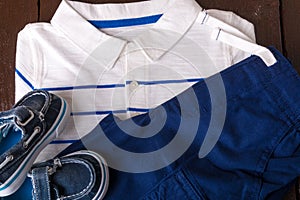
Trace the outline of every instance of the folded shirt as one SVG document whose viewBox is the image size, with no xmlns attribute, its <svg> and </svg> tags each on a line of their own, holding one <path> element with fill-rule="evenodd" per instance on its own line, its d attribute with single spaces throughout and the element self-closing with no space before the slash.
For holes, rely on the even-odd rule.
<svg viewBox="0 0 300 200">
<path fill-rule="evenodd" d="M 209 10 L 205 11 L 193 0 L 158 0 L 121 4 L 92 4 L 63 0 L 53 17 L 50 23 L 38 23 L 28 24 L 18 35 L 16 59 L 16 100 L 32 89 L 44 89 L 64 97 L 72 107 L 72 117 L 63 134 L 43 151 L 39 158 L 44 159 L 51 158 L 67 146 L 76 141 L 91 131 L 107 114 L 112 113 L 124 119 L 146 112 L 179 94 L 203 78 L 208 77 L 251 55 L 251 53 L 242 51 L 238 48 L 219 41 L 211 37 L 215 30 L 222 27 L 222 30 L 253 43 L 255 42 L 254 28 L 252 24 L 231 12 L 216 10 Z"/>
</svg>

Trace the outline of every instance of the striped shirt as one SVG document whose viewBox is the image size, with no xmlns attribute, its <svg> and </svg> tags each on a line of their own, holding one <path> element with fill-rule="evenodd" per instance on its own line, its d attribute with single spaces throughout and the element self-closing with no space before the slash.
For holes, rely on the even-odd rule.
<svg viewBox="0 0 300 200">
<path fill-rule="evenodd" d="M 69 122 L 64 132 L 41 153 L 40 159 L 51 158 L 67 146 L 71 144 L 90 132 L 107 114 L 114 113 L 118 118 L 125 119 L 143 113 L 161 104 L 182 92 L 200 80 L 219 72 L 251 55 L 234 47 L 211 38 L 212 33 L 216 27 L 204 23 L 208 16 L 217 19 L 223 30 L 245 39 L 251 42 L 255 42 L 254 28 L 252 24 L 231 12 L 216 10 L 210 10 L 204 11 L 194 0 L 156 0 L 122 4 L 92 4 L 63 0 L 54 15 L 50 23 L 38 23 L 28 24 L 18 35 L 16 59 L 16 101 L 29 91 L 35 89 L 44 89 L 64 97 L 71 106 L 71 114 Z"/>
</svg>

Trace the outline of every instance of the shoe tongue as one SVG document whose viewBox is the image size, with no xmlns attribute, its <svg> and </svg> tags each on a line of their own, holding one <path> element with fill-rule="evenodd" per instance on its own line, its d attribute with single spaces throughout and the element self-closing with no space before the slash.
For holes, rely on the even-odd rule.
<svg viewBox="0 0 300 200">
<path fill-rule="evenodd" d="M 21 106 L 8 111 L 1 112 L 0 119 L 0 143 L 4 137 L 5 138 L 8 134 L 12 132 L 17 132 L 19 129 L 22 133 L 22 129 L 19 124 L 17 124 L 16 120 L 22 123 L 27 121 L 32 117 L 32 113 L 28 108 Z"/>
<path fill-rule="evenodd" d="M 2 155 L 10 149 L 20 141 L 22 137 L 22 131 L 19 130 L 15 124 L 5 124 L 0 130 L 0 140 L 1 144 L 0 145 L 0 155 Z M 2 141 L 3 139 L 3 143 Z"/>
<path fill-rule="evenodd" d="M 8 123 L 0 125 L 0 141 L 8 135 L 8 133 L 13 131 L 16 130 L 16 126 L 12 123 Z"/>
</svg>

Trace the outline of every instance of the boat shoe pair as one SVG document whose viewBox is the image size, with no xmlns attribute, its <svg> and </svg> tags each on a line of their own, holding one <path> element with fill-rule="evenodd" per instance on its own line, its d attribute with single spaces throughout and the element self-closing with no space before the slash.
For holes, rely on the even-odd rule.
<svg viewBox="0 0 300 200">
<path fill-rule="evenodd" d="M 33 199 L 41 199 L 45 200 L 58 199 L 93 199 L 97 200 L 102 199 L 107 189 L 108 181 L 108 169 L 105 160 L 99 155 L 90 151 L 78 151 L 60 158 L 57 158 L 32 165 L 41 150 L 55 138 L 62 130 L 70 114 L 66 101 L 60 97 L 42 90 L 34 90 L 26 95 L 14 105 L 11 110 L 0 112 L 0 185 L 0 196 L 7 196 L 15 192 L 23 183 L 27 175 L 32 178 L 33 190 Z"/>
</svg>

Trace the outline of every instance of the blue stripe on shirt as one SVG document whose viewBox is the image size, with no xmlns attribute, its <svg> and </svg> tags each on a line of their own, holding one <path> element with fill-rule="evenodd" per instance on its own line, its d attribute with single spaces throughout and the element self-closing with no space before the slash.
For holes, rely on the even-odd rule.
<svg viewBox="0 0 300 200">
<path fill-rule="evenodd" d="M 50 143 L 51 144 L 70 144 L 80 141 L 78 140 L 55 140 Z"/>
<path fill-rule="evenodd" d="M 89 20 L 89 22 L 97 28 L 115 28 L 131 26 L 143 25 L 155 23 L 158 21 L 163 14 L 160 14 L 156 15 L 148 16 L 137 18 L 122 19 L 114 20 Z"/>
<path fill-rule="evenodd" d="M 40 89 L 50 91 L 66 91 L 71 90 L 90 89 L 101 89 L 116 88 L 120 88 L 125 87 L 125 84 L 109 84 L 105 85 L 92 85 L 72 86 L 56 87 L 42 88 L 38 88 Z M 184 83 L 191 82 L 197 82 L 201 80 L 202 80 L 202 78 L 198 78 L 196 79 L 192 79 L 172 80 L 168 80 L 148 81 L 136 81 L 141 85 L 147 85 L 166 84 Z M 32 89 L 35 89 L 33 85 L 18 71 L 16 69 L 16 72 L 21 79 Z M 126 81 L 126 85 L 128 85 L 133 81 Z"/>
<path fill-rule="evenodd" d="M 16 69 L 15 71 L 18 76 L 33 90 L 34 90 L 34 86 L 32 84 L 21 72 Z"/>
<path fill-rule="evenodd" d="M 125 113 L 129 111 L 130 112 L 149 112 L 150 110 L 151 109 L 139 108 L 129 108 L 126 110 L 115 110 L 99 111 L 87 111 L 77 112 L 73 112 L 72 111 L 71 116 L 80 116 L 97 115 L 104 115 L 120 113 Z"/>
<path fill-rule="evenodd" d="M 125 84 L 109 84 L 105 85 L 91 85 L 75 86 L 71 86 L 59 87 L 43 88 L 39 88 L 41 89 L 49 91 L 63 91 L 72 90 L 89 89 L 101 89 L 114 88 L 125 87 Z"/>
<path fill-rule="evenodd" d="M 168 84 L 181 83 L 194 82 L 198 82 L 204 79 L 200 78 L 196 78 L 194 79 L 190 79 L 174 80 L 165 80 L 149 81 L 138 81 L 136 82 L 140 85 L 149 85 L 164 84 Z M 126 81 L 126 84 L 128 85 L 133 81 Z"/>
<path fill-rule="evenodd" d="M 101 89 L 116 88 L 120 88 L 125 87 L 125 84 L 109 84 L 105 85 L 92 85 L 74 86 L 57 87 L 41 88 L 39 89 L 50 91 L 64 91 L 71 90 L 90 89 Z M 203 79 L 201 78 L 194 78 L 196 79 L 191 79 L 173 80 L 166 80 L 148 81 L 136 81 L 141 85 L 147 85 L 166 84 L 185 83 L 190 82 L 197 82 Z M 133 81 L 126 81 L 126 85 L 128 85 Z"/>
<path fill-rule="evenodd" d="M 120 88 L 125 87 L 125 84 L 108 84 L 104 85 L 90 85 L 72 86 L 56 87 L 42 88 L 38 88 L 40 89 L 50 91 L 62 91 L 73 90 L 92 89 L 101 89 L 116 88 Z M 166 80 L 146 81 L 138 81 L 136 82 L 140 85 L 147 85 L 166 84 L 184 83 L 191 82 L 198 82 L 204 79 L 200 78 L 195 78 L 193 79 L 171 80 Z M 16 69 L 15 72 L 33 91 L 35 88 L 31 82 L 19 71 Z M 128 85 L 133 81 L 126 81 L 126 85 Z"/>
</svg>

